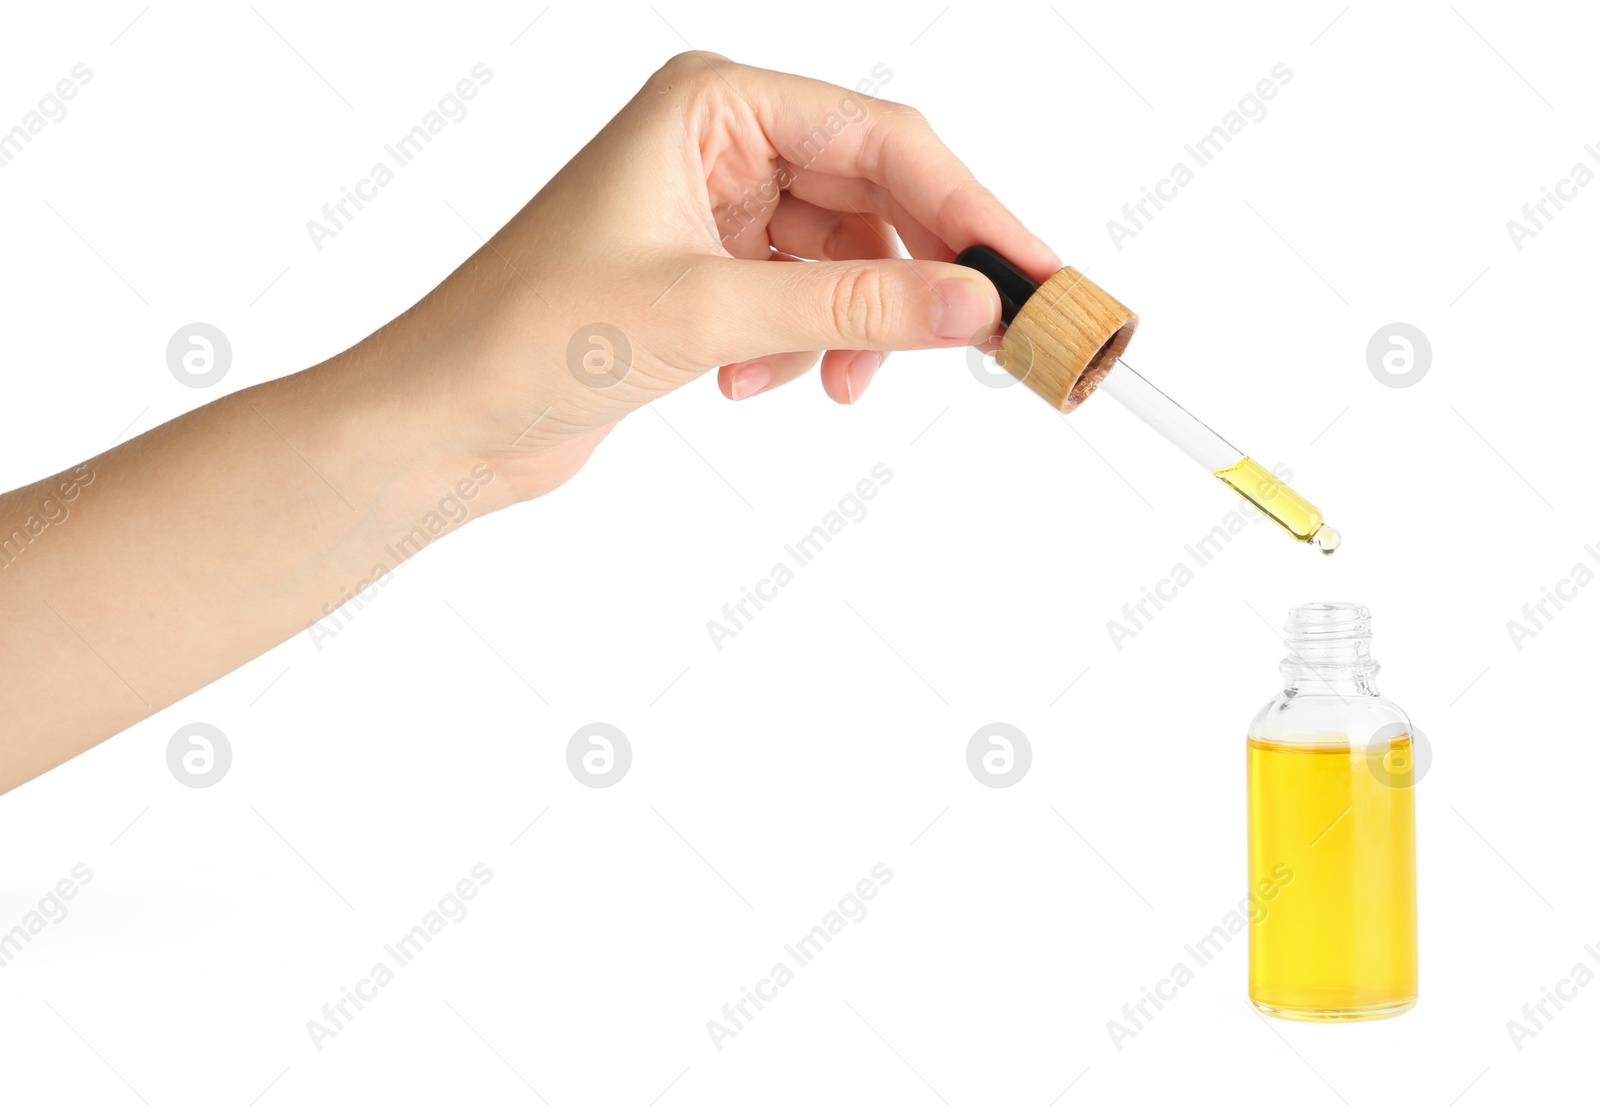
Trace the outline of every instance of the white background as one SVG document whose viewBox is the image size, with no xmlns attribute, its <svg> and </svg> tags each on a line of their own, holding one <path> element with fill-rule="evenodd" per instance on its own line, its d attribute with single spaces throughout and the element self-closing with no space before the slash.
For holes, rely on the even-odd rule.
<svg viewBox="0 0 1600 1113">
<path fill-rule="evenodd" d="M 516 211 L 667 57 L 691 46 L 848 85 L 887 65 L 886 97 L 917 105 L 987 184 L 1067 259 L 1142 314 L 1128 359 L 1255 457 L 1286 465 L 1347 541 L 1326 561 L 1262 524 L 1243 533 L 1120 651 L 1105 628 L 1234 505 L 1221 486 L 1103 397 L 1063 421 L 1028 392 L 980 386 L 959 351 L 892 356 L 860 406 L 836 407 L 812 380 L 734 407 L 707 378 L 626 421 L 565 489 L 469 527 L 413 561 L 332 640 L 302 636 L 0 801 L 0 932 L 11 929 L 80 861 L 95 878 L 0 975 L 0 1098 L 7 1108 L 584 1108 L 1165 1108 L 1178 1101 L 1407 1109 L 1591 1102 L 1600 988 L 1587 988 L 1518 1052 L 1505 1025 L 1600 944 L 1593 814 L 1598 759 L 1588 705 L 1600 589 L 1586 589 L 1520 650 L 1505 625 L 1582 560 L 1593 569 L 1594 241 L 1600 185 L 1589 186 L 1518 252 L 1505 226 L 1600 141 L 1592 73 L 1596 22 L 1576 5 L 955 5 L 481 6 L 134 3 L 8 6 L 0 39 L 0 127 L 9 128 L 80 61 L 94 79 L 0 174 L 4 341 L 0 489 L 58 470 L 224 393 L 320 362 L 413 303 L 481 242 Z M 1120 1052 L 1105 1027 L 1236 905 L 1245 888 L 1243 728 L 1278 686 L 1278 624 L 1294 602 L 1350 598 L 1372 606 L 1382 686 L 1432 738 L 1436 761 L 1418 791 L 1422 996 L 1411 1015 L 1362 1026 L 1267 1024 L 1246 1002 L 1242 937 Z M 495 73 L 469 111 L 319 253 L 304 226 L 480 61 Z M 720 652 L 705 627 L 880 462 L 894 473 L 870 509 Z M 495 879 L 342 1033 L 316 1050 L 305 1027 L 480 861 Z M 705 1027 L 880 862 L 895 879 L 741 1034 L 717 1051 Z M 1120 252 L 1105 227 L 1280 62 L 1294 73 L 1268 109 Z M 179 385 L 164 363 L 169 336 L 200 320 L 232 339 L 234 366 L 211 391 Z M 614 788 L 586 788 L 565 767 L 568 738 L 594 720 L 626 732 L 634 765 Z M 1016 787 L 986 788 L 966 768 L 968 738 L 994 720 L 1026 732 L 1034 764 Z M 167 771 L 168 739 L 197 720 L 226 732 L 234 765 L 215 788 L 189 789 Z M 1394 390 L 1368 373 L 1367 341 L 1391 321 L 1417 325 L 1434 347 L 1426 379 Z"/>
</svg>

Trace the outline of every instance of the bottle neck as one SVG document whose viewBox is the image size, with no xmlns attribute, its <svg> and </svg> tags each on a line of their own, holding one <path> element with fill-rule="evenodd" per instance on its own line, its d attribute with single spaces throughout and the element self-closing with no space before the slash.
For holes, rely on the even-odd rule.
<svg viewBox="0 0 1600 1113">
<path fill-rule="evenodd" d="M 1317 603 L 1298 606 L 1291 610 L 1285 628 L 1285 656 L 1280 666 L 1287 694 L 1377 696 L 1375 678 L 1380 666 L 1370 655 L 1371 623 L 1370 611 L 1362 605 L 1351 603 Z"/>
</svg>

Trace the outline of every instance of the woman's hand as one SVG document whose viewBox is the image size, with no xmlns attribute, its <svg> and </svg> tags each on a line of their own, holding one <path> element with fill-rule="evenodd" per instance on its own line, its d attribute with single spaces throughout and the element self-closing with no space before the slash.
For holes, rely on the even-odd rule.
<svg viewBox="0 0 1600 1113">
<path fill-rule="evenodd" d="M 460 442 L 513 480 L 516 497 L 531 497 L 566 480 L 619 418 L 718 366 L 721 392 L 737 401 L 792 381 L 822 359 L 821 385 L 836 402 L 858 400 L 889 350 L 963 346 L 998 327 L 999 298 L 986 279 L 949 261 L 965 246 L 988 242 L 1042 281 L 1060 261 L 985 189 L 911 108 L 817 81 L 742 66 L 716 55 L 692 52 L 671 59 L 630 102 L 517 216 L 427 299 L 373 339 L 392 349 L 395 334 L 434 353 L 423 370 L 448 387 L 450 413 L 467 423 Z M 915 258 L 898 258 L 896 232 Z"/>
<path fill-rule="evenodd" d="M 1042 280 L 1058 261 L 981 187 L 912 110 L 825 84 L 748 68 L 698 52 L 673 59 L 513 220 L 416 306 L 349 350 L 311 369 L 232 393 L 117 446 L 70 472 L 0 495 L 0 688 L 0 792 L 6 791 L 175 701 L 386 583 L 398 563 L 471 518 L 550 490 L 572 476 L 616 420 L 717 365 L 728 397 L 745 398 L 800 376 L 823 352 L 822 384 L 836 401 L 855 401 L 887 350 L 963 345 L 996 327 L 998 294 L 980 274 L 950 263 L 958 249 L 987 242 Z M 895 258 L 894 231 L 917 258 Z"/>
</svg>

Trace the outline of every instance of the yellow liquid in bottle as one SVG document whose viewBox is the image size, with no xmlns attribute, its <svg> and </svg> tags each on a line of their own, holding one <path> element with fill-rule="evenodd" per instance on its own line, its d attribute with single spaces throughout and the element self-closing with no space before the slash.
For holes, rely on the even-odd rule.
<svg viewBox="0 0 1600 1113">
<path fill-rule="evenodd" d="M 1305 1020 L 1355 1020 L 1390 1016 L 1411 1008 L 1417 993 L 1414 797 L 1411 738 L 1392 738 L 1387 752 L 1370 753 L 1341 742 L 1318 746 L 1294 746 L 1251 738 L 1248 742 L 1249 847 L 1251 884 L 1273 876 L 1276 867 L 1287 866 L 1294 876 L 1265 907 L 1266 917 L 1250 925 L 1249 996 L 1263 1013 Z"/>
<path fill-rule="evenodd" d="M 1254 505 L 1298 541 L 1315 544 L 1324 554 L 1331 554 L 1340 544 L 1339 533 L 1325 524 L 1320 510 L 1250 457 L 1246 456 L 1236 463 L 1213 474 Z"/>
</svg>

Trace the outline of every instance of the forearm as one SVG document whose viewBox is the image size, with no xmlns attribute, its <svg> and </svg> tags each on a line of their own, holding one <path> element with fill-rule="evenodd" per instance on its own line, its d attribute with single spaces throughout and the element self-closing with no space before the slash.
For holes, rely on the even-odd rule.
<svg viewBox="0 0 1600 1113">
<path fill-rule="evenodd" d="M 369 342 L 322 366 L 223 398 L 52 478 L 0 497 L 0 789 L 13 788 L 241 665 L 304 628 L 460 522 L 510 501 L 508 492 L 495 490 L 493 466 L 456 445 L 413 368 L 385 366 Z"/>
<path fill-rule="evenodd" d="M 22 783 L 239 666 L 329 613 L 465 518 L 544 493 L 567 480 L 617 421 L 715 367 L 728 398 L 746 399 L 798 378 L 820 359 L 822 384 L 835 401 L 855 403 L 888 351 L 956 346 L 993 337 L 1001 311 L 996 290 L 981 274 L 951 262 L 962 248 L 987 242 L 1041 281 L 1061 265 L 1053 253 L 982 188 L 914 111 L 825 84 L 745 67 L 695 51 L 675 58 L 508 224 L 420 303 L 349 351 L 311 370 L 222 399 L 89 461 L 84 470 L 0 497 L 0 792 Z M 891 226 L 916 258 L 900 259 Z M 819 122 L 839 125 L 818 148 Z"/>
</svg>

